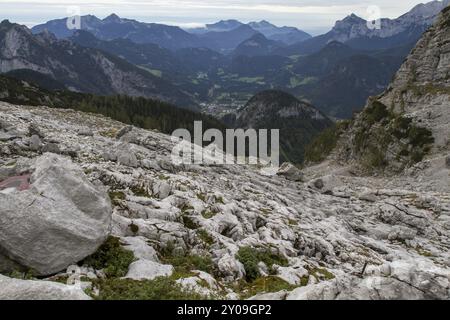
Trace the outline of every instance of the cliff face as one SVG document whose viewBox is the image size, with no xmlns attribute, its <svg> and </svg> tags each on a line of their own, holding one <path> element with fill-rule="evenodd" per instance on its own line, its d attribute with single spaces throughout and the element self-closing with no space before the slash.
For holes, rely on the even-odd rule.
<svg viewBox="0 0 450 320">
<path fill-rule="evenodd" d="M 450 115 L 449 111 L 450 105 L 450 9 L 446 8 L 442 13 L 436 24 L 425 33 L 395 76 L 392 83 L 384 93 L 370 99 L 362 113 L 357 116 L 351 128 L 341 141 L 338 154 L 340 160 L 355 163 L 366 169 L 386 169 L 397 172 L 414 165 L 428 158 L 441 156 L 446 154 L 450 147 Z"/>
</svg>

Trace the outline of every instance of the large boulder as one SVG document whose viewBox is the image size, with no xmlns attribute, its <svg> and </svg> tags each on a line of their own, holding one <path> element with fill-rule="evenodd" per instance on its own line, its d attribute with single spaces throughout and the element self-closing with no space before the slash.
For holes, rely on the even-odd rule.
<svg viewBox="0 0 450 320">
<path fill-rule="evenodd" d="M 66 285 L 59 283 L 44 281 L 20 280 L 7 277 L 0 275 L 0 300 L 90 300 L 91 298 L 83 292 L 83 291 L 79 286 L 73 285 Z"/>
<path fill-rule="evenodd" d="M 56 273 L 94 253 L 98 247 L 102 244 L 110 232 L 111 216 L 112 211 L 109 197 L 105 191 L 91 184 L 80 168 L 69 160 L 54 154 L 45 154 L 36 160 L 30 169 L 31 175 L 18 177 L 9 177 L 9 184 L 4 185 L 3 193 L 0 187 L 0 250 L 7 258 L 39 275 L 48 275 Z M 24 178 L 29 179 L 28 183 L 24 182 Z"/>
</svg>

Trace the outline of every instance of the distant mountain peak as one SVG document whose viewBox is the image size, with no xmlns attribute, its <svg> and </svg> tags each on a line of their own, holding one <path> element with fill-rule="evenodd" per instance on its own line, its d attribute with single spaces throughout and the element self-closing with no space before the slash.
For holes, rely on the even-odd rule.
<svg viewBox="0 0 450 320">
<path fill-rule="evenodd" d="M 112 14 L 103 19 L 102 21 L 107 22 L 116 23 L 120 23 L 122 20 L 117 14 L 113 13 Z"/>
<path fill-rule="evenodd" d="M 219 22 L 211 24 L 206 24 L 206 28 L 211 30 L 212 31 L 229 31 L 237 28 L 243 25 L 243 23 L 237 20 L 233 19 L 228 19 L 230 20 L 220 20 Z"/>
<path fill-rule="evenodd" d="M 356 24 L 367 23 L 365 22 L 367 21 L 353 13 L 344 18 L 343 20 L 337 21 L 335 27 L 339 27 L 340 25 L 347 24 Z"/>
<path fill-rule="evenodd" d="M 258 22 L 251 22 L 248 24 L 252 27 L 261 28 L 276 28 L 276 26 L 275 25 L 271 23 L 266 20 L 262 20 Z"/>
</svg>

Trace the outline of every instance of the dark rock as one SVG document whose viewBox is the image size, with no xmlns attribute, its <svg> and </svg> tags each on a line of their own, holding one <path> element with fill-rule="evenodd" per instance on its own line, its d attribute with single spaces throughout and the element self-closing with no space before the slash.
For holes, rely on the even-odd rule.
<svg viewBox="0 0 450 320">
<path fill-rule="evenodd" d="M 34 135 L 38 136 L 40 138 L 44 138 L 44 136 L 37 125 L 35 123 L 31 123 L 28 128 L 28 134 L 30 137 Z"/>
<path fill-rule="evenodd" d="M 46 143 L 42 149 L 42 152 L 47 152 L 51 153 L 60 154 L 61 152 L 60 148 L 59 147 L 56 143 Z"/>
<path fill-rule="evenodd" d="M 124 127 L 120 130 L 119 131 L 116 135 L 116 139 L 119 139 L 126 134 L 132 131 L 133 130 L 133 126 L 126 126 Z"/>
</svg>

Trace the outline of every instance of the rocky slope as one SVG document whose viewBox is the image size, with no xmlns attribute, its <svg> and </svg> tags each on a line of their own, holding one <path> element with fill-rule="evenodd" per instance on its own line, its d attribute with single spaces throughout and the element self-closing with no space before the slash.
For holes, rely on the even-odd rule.
<svg viewBox="0 0 450 320">
<path fill-rule="evenodd" d="M 353 162 L 368 167 L 374 167 L 396 172 L 400 171 L 422 161 L 425 157 L 434 163 L 444 165 L 444 160 L 450 148 L 449 110 L 450 94 L 449 66 L 450 48 L 448 44 L 450 37 L 450 9 L 446 8 L 443 12 L 436 24 L 425 33 L 395 76 L 393 81 L 386 91 L 379 96 L 371 98 L 363 112 L 356 118 L 350 131 L 343 138 L 338 155 L 341 160 Z"/>
<path fill-rule="evenodd" d="M 147 281 L 162 281 L 170 278 L 183 288 L 189 288 L 190 292 L 226 299 L 246 298 L 293 299 L 448 299 L 450 295 L 450 194 L 443 191 L 416 191 L 416 186 L 393 185 L 391 180 L 380 178 L 361 178 L 338 174 L 316 177 L 305 183 L 295 182 L 296 169 L 284 167 L 280 176 L 265 176 L 255 167 L 243 166 L 173 165 L 170 156 L 173 145 L 170 137 L 156 132 L 127 127 L 108 118 L 67 110 L 19 106 L 0 103 L 0 166 L 0 210 L 3 217 L 6 203 L 11 206 L 10 197 L 17 196 L 29 189 L 28 184 L 10 185 L 5 189 L 5 179 L 36 173 L 42 162 L 49 161 L 57 168 L 59 162 L 71 162 L 77 173 L 68 171 L 67 175 L 89 180 L 83 183 L 107 187 L 112 203 L 112 234 L 121 239 L 122 246 L 134 252 L 135 261 L 125 270 L 126 279 L 139 279 L 140 288 L 146 288 Z M 94 287 L 88 291 L 93 297 L 108 298 L 116 285 L 126 281 L 131 286 L 133 280 L 111 278 L 111 270 L 102 271 L 86 263 L 80 267 L 66 265 L 69 272 L 77 268 L 82 280 L 79 289 L 55 283 L 56 279 L 66 279 L 70 274 L 63 269 L 55 277 L 21 280 L 2 276 L 0 297 L 4 299 L 55 298 L 88 298 L 80 288 Z M 0 226 L 0 248 L 7 248 L 11 240 Z M 45 189 L 43 194 L 35 193 L 36 201 L 47 201 Z M 83 205 L 90 205 L 94 199 L 83 197 Z M 37 233 L 36 240 L 46 238 L 48 233 Z M 30 252 L 33 247 L 24 245 L 21 252 Z M 32 178 L 31 191 L 40 186 Z M 60 248 L 70 254 L 74 248 L 69 246 Z M 211 262 L 205 265 L 195 262 L 203 259 Z M 27 261 L 21 260 L 19 264 L 30 266 Z M 61 192 L 66 200 L 71 195 Z"/>
</svg>

